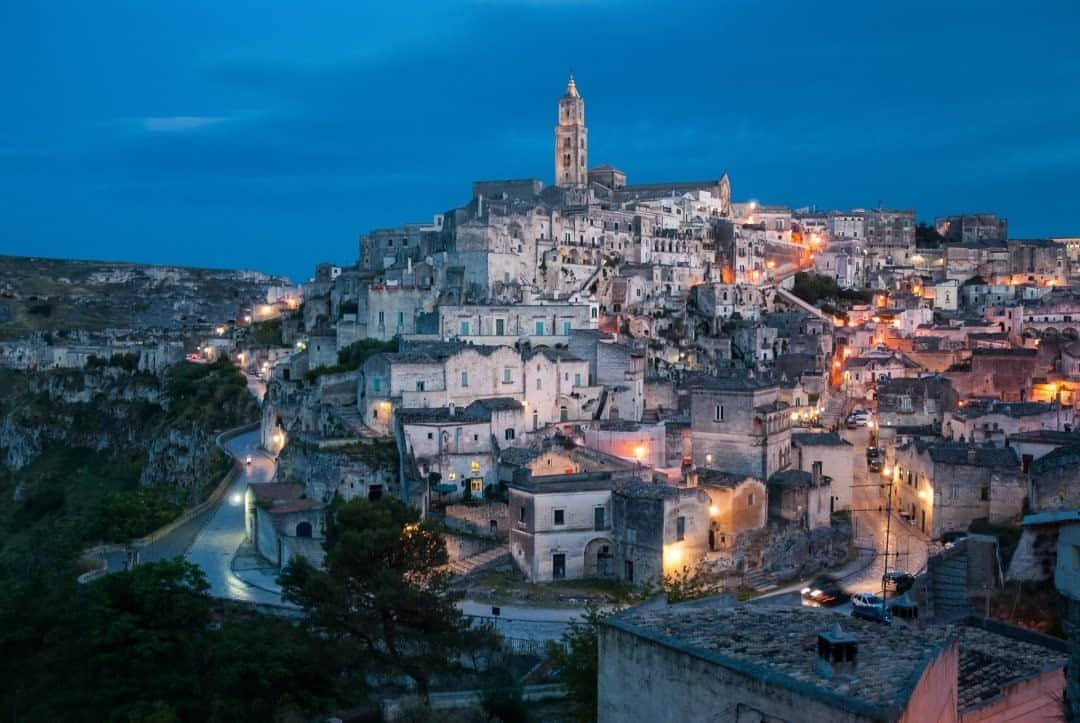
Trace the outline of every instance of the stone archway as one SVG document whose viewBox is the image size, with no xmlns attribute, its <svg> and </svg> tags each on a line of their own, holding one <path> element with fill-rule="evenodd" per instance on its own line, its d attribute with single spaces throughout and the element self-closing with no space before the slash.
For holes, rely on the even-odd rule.
<svg viewBox="0 0 1080 723">
<path fill-rule="evenodd" d="M 311 538 L 313 530 L 311 523 L 306 521 L 302 521 L 296 525 L 296 537 L 301 538 Z"/>
<path fill-rule="evenodd" d="M 613 542 L 606 538 L 597 538 L 592 540 L 586 545 L 584 555 L 584 577 L 589 578 L 609 578 L 615 576 L 614 556 L 615 546 Z"/>
</svg>

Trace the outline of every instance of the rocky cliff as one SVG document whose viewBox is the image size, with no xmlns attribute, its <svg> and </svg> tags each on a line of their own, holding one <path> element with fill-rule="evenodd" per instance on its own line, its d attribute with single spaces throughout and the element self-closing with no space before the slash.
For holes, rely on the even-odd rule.
<svg viewBox="0 0 1080 723">
<path fill-rule="evenodd" d="M 44 518 L 66 519 L 86 535 L 109 539 L 143 534 L 184 508 L 201 500 L 226 471 L 229 461 L 214 443 L 218 432 L 253 421 L 257 415 L 256 403 L 246 389 L 245 380 L 227 362 L 205 365 L 184 363 L 170 368 L 160 376 L 136 370 L 122 363 L 103 362 L 81 371 L 61 370 L 22 372 L 0 369 L 0 538 L 5 531 L 16 533 Z"/>
</svg>

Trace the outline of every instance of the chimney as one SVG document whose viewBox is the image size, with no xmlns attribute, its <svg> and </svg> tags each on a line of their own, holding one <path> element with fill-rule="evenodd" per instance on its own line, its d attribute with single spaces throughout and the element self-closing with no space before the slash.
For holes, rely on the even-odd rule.
<svg viewBox="0 0 1080 723">
<path fill-rule="evenodd" d="M 814 461 L 812 464 L 811 476 L 812 474 L 812 485 L 814 488 L 821 486 L 822 480 L 822 475 L 823 463 L 820 461 Z"/>
<path fill-rule="evenodd" d="M 857 663 L 858 641 L 854 634 L 843 630 L 838 622 L 830 629 L 818 634 L 817 645 L 817 659 L 815 665 L 816 672 L 823 677 L 828 679 L 851 675 L 855 672 Z"/>
</svg>

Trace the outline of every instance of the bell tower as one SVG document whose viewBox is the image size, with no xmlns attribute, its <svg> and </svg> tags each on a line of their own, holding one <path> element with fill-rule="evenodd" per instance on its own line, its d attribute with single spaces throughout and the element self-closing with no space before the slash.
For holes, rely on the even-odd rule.
<svg viewBox="0 0 1080 723">
<path fill-rule="evenodd" d="M 578 187 L 587 185 L 588 174 L 587 163 L 587 130 L 584 119 L 584 102 L 577 89 L 571 72 L 565 93 L 559 101 L 558 123 L 555 129 L 555 147 L 554 151 L 555 169 L 555 184 L 560 187 Z"/>
</svg>

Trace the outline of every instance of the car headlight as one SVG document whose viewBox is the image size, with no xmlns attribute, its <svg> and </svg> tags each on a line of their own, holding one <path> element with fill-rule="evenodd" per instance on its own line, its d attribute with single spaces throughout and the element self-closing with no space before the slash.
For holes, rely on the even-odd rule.
<svg viewBox="0 0 1080 723">
<path fill-rule="evenodd" d="M 824 593 L 819 589 L 813 589 L 811 593 L 812 596 L 820 596 Z"/>
<path fill-rule="evenodd" d="M 802 588 L 801 593 L 803 595 L 807 595 L 811 593 L 811 588 L 807 587 L 806 588 Z"/>
</svg>

